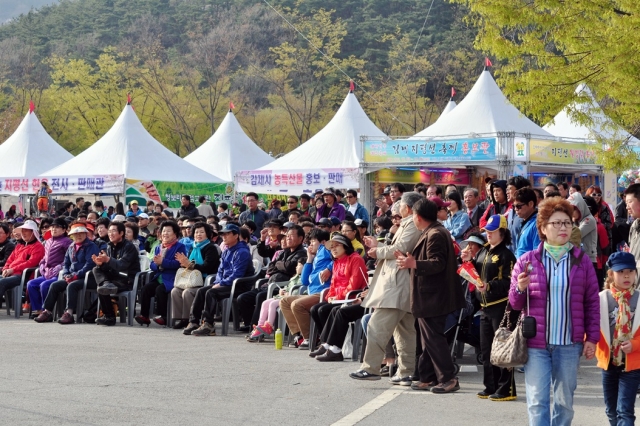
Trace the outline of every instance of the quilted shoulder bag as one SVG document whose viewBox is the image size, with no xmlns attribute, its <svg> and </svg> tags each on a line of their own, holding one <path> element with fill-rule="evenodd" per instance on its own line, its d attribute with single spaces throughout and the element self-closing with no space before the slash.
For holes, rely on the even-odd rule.
<svg viewBox="0 0 640 426">
<path fill-rule="evenodd" d="M 186 268 L 179 268 L 176 274 L 174 283 L 174 287 L 181 289 L 195 288 L 203 286 L 204 282 L 201 272 L 193 269 L 194 264 L 192 263 Z"/>
<path fill-rule="evenodd" d="M 528 353 L 527 342 L 523 335 L 522 328 L 522 314 L 519 316 L 518 321 L 513 331 L 511 331 L 511 325 L 509 317 L 511 312 L 511 306 L 508 304 L 503 318 L 498 329 L 495 334 L 492 345 L 490 359 L 492 365 L 502 368 L 510 368 L 523 365 L 528 361 Z"/>
</svg>

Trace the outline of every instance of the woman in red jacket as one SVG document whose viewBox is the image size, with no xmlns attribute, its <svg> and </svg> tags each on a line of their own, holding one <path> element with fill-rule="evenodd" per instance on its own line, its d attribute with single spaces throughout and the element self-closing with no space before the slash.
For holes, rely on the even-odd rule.
<svg viewBox="0 0 640 426">
<path fill-rule="evenodd" d="M 2 274 L 0 278 L 0 295 L 4 295 L 6 291 L 19 286 L 22 273 L 25 269 L 37 267 L 44 256 L 44 246 L 39 242 L 38 226 L 34 221 L 28 220 L 23 225 L 13 230 L 20 232 L 21 237 L 16 243 L 16 247 L 2 269 Z"/>
<path fill-rule="evenodd" d="M 349 292 L 356 290 L 362 290 L 367 286 L 368 282 L 367 268 L 363 259 L 354 249 L 349 239 L 341 234 L 335 233 L 330 240 L 326 244 L 327 249 L 329 249 L 334 259 L 333 269 L 330 287 L 326 297 L 326 302 L 321 302 L 315 305 L 311 308 L 310 313 L 319 331 L 321 332 L 333 308 L 342 306 L 339 304 L 334 304 L 333 301 L 345 300 Z M 311 342 L 315 347 L 316 342 Z"/>
</svg>

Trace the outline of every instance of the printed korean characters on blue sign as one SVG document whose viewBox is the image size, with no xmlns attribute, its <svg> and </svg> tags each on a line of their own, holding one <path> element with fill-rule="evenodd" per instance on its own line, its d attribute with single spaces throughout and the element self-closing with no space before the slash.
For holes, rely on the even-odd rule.
<svg viewBox="0 0 640 426">
<path fill-rule="evenodd" d="M 478 161 L 490 161 L 496 159 L 496 138 L 475 138 L 471 139 L 445 140 L 441 141 L 407 140 L 365 141 L 364 150 L 364 161 L 370 163 L 417 162 Z"/>
</svg>

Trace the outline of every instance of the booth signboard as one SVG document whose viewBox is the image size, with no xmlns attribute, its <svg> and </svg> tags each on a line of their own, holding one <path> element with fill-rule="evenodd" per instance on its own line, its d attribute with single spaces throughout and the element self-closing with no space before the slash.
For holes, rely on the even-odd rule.
<svg viewBox="0 0 640 426">
<path fill-rule="evenodd" d="M 156 204 L 167 200 L 170 208 L 180 208 L 182 195 L 189 195 L 192 203 L 197 205 L 199 196 L 205 196 L 207 202 L 215 201 L 216 203 L 226 201 L 232 201 L 234 194 L 234 188 L 232 183 L 200 183 L 178 182 L 149 181 L 126 179 L 126 201 L 128 203 L 136 199 L 141 206 L 145 206 L 147 201 L 154 201 Z"/>
<path fill-rule="evenodd" d="M 383 169 L 376 172 L 376 182 L 391 183 L 396 182 L 417 184 L 418 183 L 423 183 L 431 185 L 447 185 L 454 184 L 460 186 L 468 186 L 470 183 L 469 175 L 465 169 L 460 172 L 451 170 L 433 170 L 429 171 L 421 170 L 399 170 Z"/>
<path fill-rule="evenodd" d="M 584 143 L 571 143 L 546 140 L 531 139 L 529 142 L 529 158 L 531 162 L 567 164 L 596 164 L 596 145 Z"/>
<path fill-rule="evenodd" d="M 496 160 L 496 138 L 470 138 L 468 139 L 442 140 L 364 140 L 364 151 L 363 155 L 365 163 L 406 163 L 437 162 L 445 164 L 449 162 L 478 162 Z"/>
<path fill-rule="evenodd" d="M 514 157 L 513 157 L 515 161 L 519 161 L 526 162 L 528 159 L 528 142 L 527 138 L 521 137 L 515 137 L 514 140 Z"/>
<path fill-rule="evenodd" d="M 237 192 L 276 193 L 299 195 L 303 193 L 312 193 L 316 190 L 328 187 L 343 188 L 359 188 L 359 168 L 337 168 L 333 169 L 289 170 L 285 172 L 266 170 L 242 171 L 236 174 Z"/>
<path fill-rule="evenodd" d="M 56 176 L 38 177 L 4 178 L 0 179 L 0 195 L 34 194 L 40 187 L 42 181 L 47 181 L 54 194 L 122 194 L 124 191 L 124 175 L 86 175 L 84 176 Z"/>
</svg>

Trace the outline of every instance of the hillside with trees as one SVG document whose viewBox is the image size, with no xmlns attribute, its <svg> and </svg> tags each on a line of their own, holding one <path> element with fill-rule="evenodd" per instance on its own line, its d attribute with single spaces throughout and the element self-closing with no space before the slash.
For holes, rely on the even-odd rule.
<svg viewBox="0 0 640 426">
<path fill-rule="evenodd" d="M 465 5 L 435 1 L 425 25 L 430 0 L 275 0 L 271 3 L 240 0 L 63 0 L 57 4 L 30 11 L 0 26 L 0 142 L 11 134 L 28 109 L 29 99 L 35 101 L 38 115 L 50 135 L 76 156 L 107 131 L 123 108 L 127 93 L 131 93 L 134 108 L 147 129 L 172 151 L 183 157 L 211 136 L 233 100 L 238 118 L 248 135 L 266 151 L 276 154 L 291 150 L 308 139 L 326 124 L 347 94 L 350 76 L 357 84 L 356 94 L 367 112 L 384 132 L 394 135 L 411 135 L 421 130 L 436 119 L 449 98 L 450 86 L 455 86 L 460 98 L 468 91 L 481 70 L 483 55 L 472 48 L 476 30 L 464 24 Z"/>
</svg>

